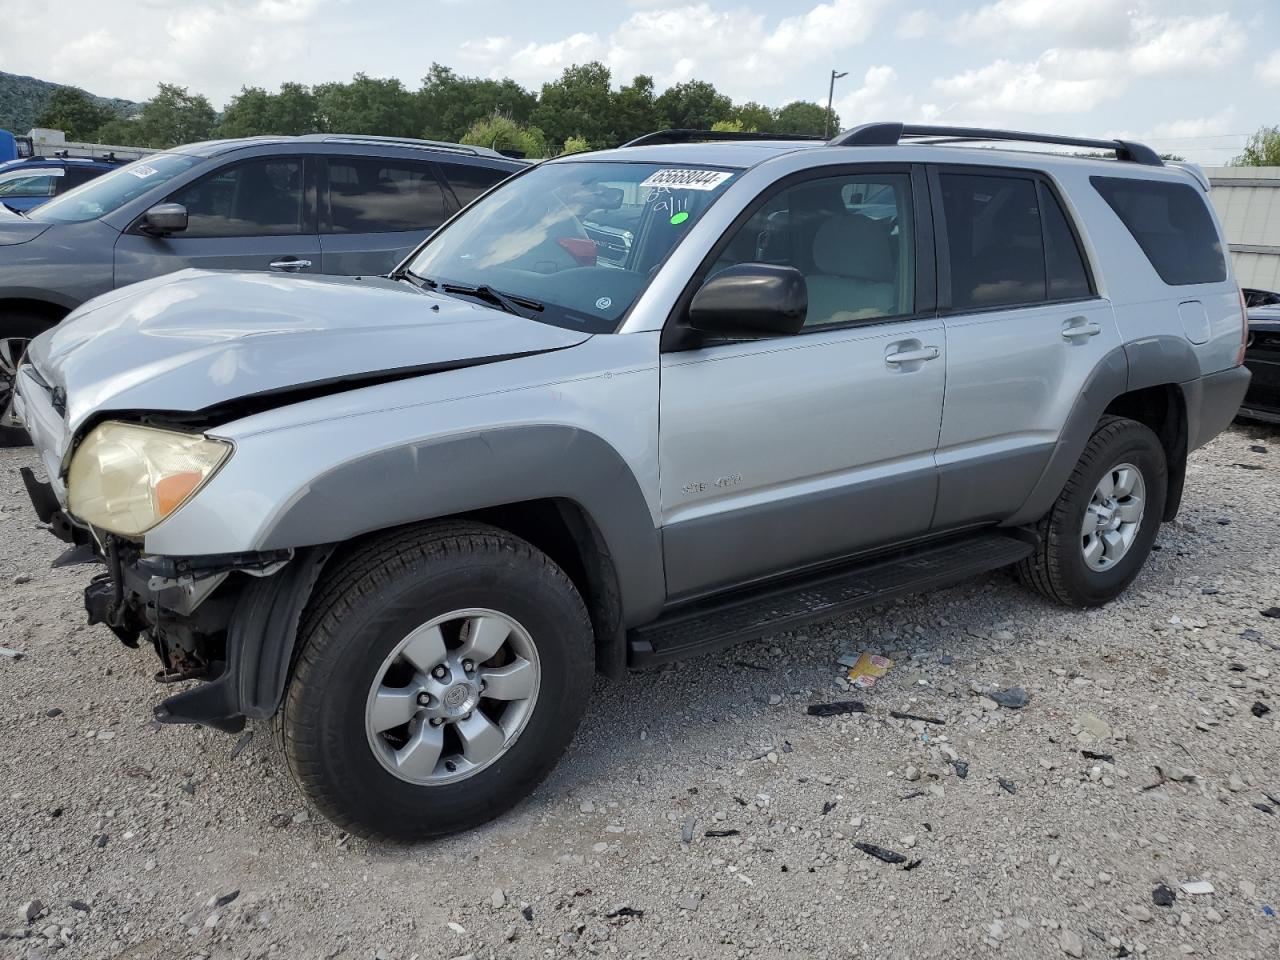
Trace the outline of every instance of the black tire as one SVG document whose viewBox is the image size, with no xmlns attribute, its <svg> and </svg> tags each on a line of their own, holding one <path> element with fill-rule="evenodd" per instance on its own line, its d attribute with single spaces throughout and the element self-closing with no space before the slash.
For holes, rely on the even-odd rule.
<svg viewBox="0 0 1280 960">
<path fill-rule="evenodd" d="M 2 312 L 0 316 L 0 448 L 18 447 L 30 445 L 30 438 L 22 427 L 9 424 L 14 374 L 19 357 L 16 345 L 29 340 L 48 329 L 51 325 L 48 319 L 24 312 Z M 25 345 L 20 349 L 25 353 Z"/>
<path fill-rule="evenodd" d="M 488 525 L 450 522 L 402 530 L 369 538 L 330 560 L 299 627 L 300 651 L 283 706 L 283 741 L 288 764 L 300 787 L 326 816 L 347 831 L 369 838 L 416 841 L 475 827 L 505 812 L 531 793 L 555 765 L 570 742 L 584 712 L 594 676 L 594 642 L 586 607 L 569 578 L 550 558 L 522 539 Z M 378 760 L 366 734 L 365 709 L 371 685 L 386 657 L 415 628 L 450 611 L 477 608 L 495 609 L 519 622 L 533 640 L 541 670 L 537 696 L 522 732 L 499 757 L 464 780 L 440 785 L 412 784 L 395 776 Z"/>
<path fill-rule="evenodd" d="M 1165 506 L 1168 485 L 1166 456 L 1158 438 L 1148 427 L 1130 419 L 1108 416 L 1101 419 L 1075 468 L 1049 513 L 1036 525 L 1040 540 L 1035 551 L 1017 566 L 1020 581 L 1048 597 L 1066 605 L 1084 607 L 1101 605 L 1116 597 L 1134 580 L 1146 559 L 1157 534 Z M 1107 570 L 1094 570 L 1085 562 L 1081 530 L 1093 493 L 1106 472 L 1123 462 L 1137 466 L 1145 486 L 1145 505 L 1136 535 L 1126 553 Z"/>
</svg>

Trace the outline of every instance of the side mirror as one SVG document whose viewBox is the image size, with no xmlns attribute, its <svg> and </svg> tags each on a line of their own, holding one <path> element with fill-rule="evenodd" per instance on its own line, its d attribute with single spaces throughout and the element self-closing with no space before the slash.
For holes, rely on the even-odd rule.
<svg viewBox="0 0 1280 960">
<path fill-rule="evenodd" d="M 166 235 L 186 230 L 188 225 L 188 214 L 184 205 L 176 203 L 160 203 L 147 210 L 143 217 L 142 228 L 148 233 L 155 235 Z"/>
<path fill-rule="evenodd" d="M 752 262 L 728 267 L 708 279 L 694 296 L 689 308 L 689 326 L 700 333 L 733 338 L 747 338 L 794 334 L 802 328 L 807 312 L 807 284 L 802 274 L 794 267 Z"/>
</svg>

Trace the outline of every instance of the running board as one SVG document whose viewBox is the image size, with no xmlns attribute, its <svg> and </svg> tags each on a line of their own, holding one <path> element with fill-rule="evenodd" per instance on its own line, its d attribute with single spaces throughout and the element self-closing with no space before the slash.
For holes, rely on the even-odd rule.
<svg viewBox="0 0 1280 960">
<path fill-rule="evenodd" d="M 986 532 L 835 568 L 829 567 L 802 579 L 793 578 L 749 591 L 740 591 L 668 615 L 628 633 L 628 667 L 636 668 L 653 666 L 781 632 L 811 621 L 832 617 L 863 606 L 881 603 L 904 595 L 942 587 L 1018 561 L 1032 553 L 1032 543 L 999 533 Z"/>
</svg>

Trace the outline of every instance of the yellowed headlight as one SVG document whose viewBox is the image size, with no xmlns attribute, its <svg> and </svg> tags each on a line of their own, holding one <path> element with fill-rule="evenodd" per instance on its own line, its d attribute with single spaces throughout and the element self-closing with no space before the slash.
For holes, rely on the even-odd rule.
<svg viewBox="0 0 1280 960">
<path fill-rule="evenodd" d="M 134 536 L 144 533 L 183 505 L 216 471 L 233 451 L 229 442 L 192 434 L 116 422 L 106 422 L 93 429 L 74 452 L 68 475 L 68 496 L 71 515 L 87 523 L 121 535 Z"/>
</svg>

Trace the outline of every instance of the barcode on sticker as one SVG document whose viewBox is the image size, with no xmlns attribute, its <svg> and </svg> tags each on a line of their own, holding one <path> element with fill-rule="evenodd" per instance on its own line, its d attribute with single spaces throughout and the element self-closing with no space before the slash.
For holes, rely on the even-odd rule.
<svg viewBox="0 0 1280 960">
<path fill-rule="evenodd" d="M 665 187 L 672 189 L 702 190 L 706 191 L 713 190 L 732 177 L 733 173 L 721 171 L 673 168 L 656 171 L 640 184 L 641 188 Z"/>
</svg>

